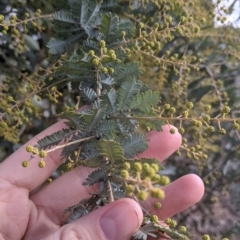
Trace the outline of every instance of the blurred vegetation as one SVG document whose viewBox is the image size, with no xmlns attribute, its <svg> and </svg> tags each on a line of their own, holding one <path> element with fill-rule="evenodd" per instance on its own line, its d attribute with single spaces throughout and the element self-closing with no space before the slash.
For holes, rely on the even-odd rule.
<svg viewBox="0 0 240 240">
<path fill-rule="evenodd" d="M 237 239 L 240 234 L 240 215 L 238 211 L 240 207 L 240 198 L 239 129 L 240 65 L 240 30 L 227 23 L 227 16 L 231 14 L 237 1 L 225 9 L 220 1 L 214 4 L 210 1 L 144 0 L 140 1 L 134 0 L 124 1 L 103 1 L 113 3 L 109 11 L 116 12 L 123 19 L 129 19 L 137 26 L 136 31 L 141 37 L 135 38 L 135 45 L 130 47 L 126 44 L 122 47 L 127 54 L 127 62 L 139 62 L 141 73 L 138 78 L 152 88 L 160 92 L 161 102 L 156 110 L 165 122 L 175 125 L 183 135 L 183 143 L 181 147 L 166 163 L 165 174 L 174 180 L 188 173 L 198 174 L 205 181 L 206 191 L 203 200 L 191 209 L 179 214 L 176 218 L 180 225 L 184 225 L 198 239 L 205 233 L 209 234 L 212 239 L 220 239 L 224 238 Z M 33 136 L 58 120 L 58 115 L 65 109 L 74 109 L 78 103 L 79 88 L 73 84 L 51 79 L 51 75 L 62 63 L 66 59 L 71 57 L 74 50 L 74 45 L 62 54 L 50 54 L 46 44 L 55 37 L 52 21 L 52 13 L 66 5 L 66 1 L 60 0 L 39 1 L 17 0 L 8 1 L 4 0 L 0 2 L 0 113 L 0 161 L 4 159 Z M 122 8 L 115 8 L 115 2 L 119 4 Z M 152 126 L 148 125 L 145 130 L 150 131 Z M 157 28 L 158 34 L 150 34 Z M 194 106 L 189 106 L 190 101 Z"/>
</svg>

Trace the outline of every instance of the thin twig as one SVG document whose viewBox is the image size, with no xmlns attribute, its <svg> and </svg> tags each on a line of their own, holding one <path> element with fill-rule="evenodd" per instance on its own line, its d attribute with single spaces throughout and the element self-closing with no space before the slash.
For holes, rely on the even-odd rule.
<svg viewBox="0 0 240 240">
<path fill-rule="evenodd" d="M 110 202 L 114 202 L 114 198 L 112 188 L 111 183 L 108 179 L 107 183 L 109 191 L 109 200 Z"/>
<path fill-rule="evenodd" d="M 92 139 L 96 137 L 97 136 L 90 136 L 92 137 L 88 137 L 80 139 L 75 141 L 69 142 L 68 143 L 57 146 L 56 147 L 46 151 L 48 153 L 64 147 L 72 145 L 76 143 L 78 143 Z"/>
</svg>

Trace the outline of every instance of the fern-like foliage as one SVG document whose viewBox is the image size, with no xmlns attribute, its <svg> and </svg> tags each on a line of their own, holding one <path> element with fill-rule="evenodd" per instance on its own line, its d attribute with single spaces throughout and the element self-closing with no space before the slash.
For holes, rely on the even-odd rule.
<svg viewBox="0 0 240 240">
<path fill-rule="evenodd" d="M 97 168 L 87 178 L 83 185 L 88 187 L 98 183 L 99 192 L 90 198 L 66 210 L 71 213 L 66 223 L 76 220 L 100 206 L 107 204 L 112 201 L 126 196 L 125 185 L 121 180 L 120 174 L 124 168 L 126 161 L 132 168 L 138 160 L 132 160 L 138 153 L 142 152 L 148 148 L 147 140 L 144 134 L 137 133 L 144 132 L 140 128 L 149 126 L 146 120 L 137 117 L 140 116 L 156 116 L 152 109 L 158 105 L 159 99 L 159 92 L 153 91 L 137 79 L 141 71 L 138 63 L 129 62 L 126 47 L 131 47 L 139 41 L 133 43 L 133 39 L 138 32 L 132 21 L 120 18 L 116 13 L 110 13 L 110 9 L 118 10 L 122 7 L 112 0 L 106 1 L 68 0 L 65 8 L 53 14 L 53 21 L 56 38 L 51 40 L 48 45 L 51 54 L 55 55 L 67 53 L 47 79 L 52 79 L 49 85 L 53 82 L 70 83 L 72 91 L 79 95 L 79 106 L 86 106 L 79 111 L 70 110 L 60 115 L 65 119 L 69 129 L 49 136 L 39 142 L 39 148 L 46 149 L 56 145 L 64 138 L 68 138 L 68 142 L 63 149 L 61 154 L 62 158 L 68 159 L 69 163 L 74 162 L 75 166 L 82 165 L 88 167 Z M 161 121 L 153 120 L 150 125 L 152 129 L 161 130 Z M 159 164 L 157 159 L 142 159 L 140 163 Z M 134 238 L 146 236 L 140 232 Z"/>
<path fill-rule="evenodd" d="M 141 88 L 141 83 L 137 82 L 133 79 L 128 79 L 128 80 L 123 82 L 119 90 L 118 95 L 117 101 L 119 110 L 125 110 L 129 107 L 128 105 L 131 101 L 139 92 Z"/>
<path fill-rule="evenodd" d="M 78 204 L 72 206 L 67 208 L 63 213 L 63 217 L 66 213 L 70 212 L 70 214 L 68 218 L 65 223 L 66 224 L 70 223 L 74 221 L 91 212 L 95 207 L 99 201 L 99 199 L 100 199 L 98 195 L 93 195 L 90 198 L 81 200 Z M 100 205 L 99 202 L 98 205 Z"/>
<path fill-rule="evenodd" d="M 99 140 L 97 144 L 99 155 L 103 157 L 107 157 L 111 163 L 119 162 L 123 162 L 125 158 L 124 159 L 123 150 L 118 142 L 113 141 Z"/>
<path fill-rule="evenodd" d="M 52 134 L 48 136 L 46 136 L 42 139 L 38 141 L 36 147 L 37 147 L 41 150 L 42 149 L 47 149 L 57 145 L 62 141 L 64 140 L 66 142 L 69 137 L 75 133 L 76 133 L 76 130 L 74 129 L 70 129 L 66 128 L 68 129 L 63 129 Z"/>
<path fill-rule="evenodd" d="M 102 136 L 107 136 L 107 135 L 117 131 L 118 130 L 118 126 L 116 122 L 117 121 L 111 120 L 105 120 L 107 121 L 103 121 L 99 126 L 99 134 Z"/>
<path fill-rule="evenodd" d="M 158 238 L 158 236 L 160 235 L 156 234 L 156 231 L 153 223 L 149 222 L 151 223 L 145 224 L 147 225 L 141 226 L 141 227 L 133 236 L 131 239 L 132 240 L 147 240 L 148 237 Z"/>
<path fill-rule="evenodd" d="M 104 182 L 106 181 L 108 177 L 106 172 L 100 169 L 96 169 L 98 170 L 93 171 L 88 177 L 86 180 L 86 182 L 83 182 L 83 185 L 86 185 L 91 186 L 101 181 L 105 181 Z"/>
<path fill-rule="evenodd" d="M 150 128 L 151 130 L 162 131 L 162 126 L 164 123 L 164 122 L 159 120 L 155 120 L 151 119 L 153 120 L 139 120 L 139 124 L 144 128 L 146 128 L 144 129 Z M 151 116 L 155 116 L 153 115 L 155 114 L 151 115 Z M 148 116 L 150 115 L 145 115 Z M 157 115 L 156 116 L 157 118 Z"/>
<path fill-rule="evenodd" d="M 66 224 L 70 223 L 89 213 L 89 211 L 87 209 L 80 205 L 81 206 L 78 206 L 74 208 L 73 209 L 66 222 Z"/>
<path fill-rule="evenodd" d="M 159 100 L 159 94 L 158 92 L 146 91 L 148 92 L 141 93 L 136 96 L 133 101 L 129 104 L 129 108 L 133 110 L 135 112 L 133 113 L 146 112 L 151 112 L 151 106 L 152 106 L 156 107 Z"/>
<path fill-rule="evenodd" d="M 141 72 L 138 64 L 136 63 L 128 63 L 118 67 L 118 72 L 117 70 L 115 75 L 114 73 L 114 78 L 116 82 L 117 83 L 122 84 L 122 81 L 127 80 L 125 79 L 137 77 L 139 76 Z"/>
<path fill-rule="evenodd" d="M 105 39 L 109 39 L 110 38 L 116 34 L 119 28 L 119 17 L 116 15 L 112 15 L 111 13 L 107 13 L 102 16 L 102 18 L 100 27 L 99 31 L 103 34 Z"/>
<path fill-rule="evenodd" d="M 99 107 L 101 108 L 96 108 L 92 110 L 90 114 L 86 115 L 83 116 L 84 119 L 88 124 L 86 131 L 89 132 L 93 131 L 101 122 L 105 117 L 106 113 L 106 111 L 105 107 Z"/>
<path fill-rule="evenodd" d="M 82 144 L 77 142 L 75 143 L 74 143 L 69 146 L 67 146 L 63 147 L 61 154 L 62 159 L 67 158 L 75 152 L 81 145 Z M 73 135 L 71 139 L 67 142 L 69 143 L 74 142 L 83 138 L 87 135 L 86 134 L 85 132 L 78 132 L 77 134 Z"/>
<path fill-rule="evenodd" d="M 97 96 L 97 93 L 92 89 L 88 87 L 86 87 L 82 89 L 80 87 L 80 93 L 82 97 L 84 102 L 86 102 L 86 104 L 92 103 L 96 100 Z"/>
<path fill-rule="evenodd" d="M 107 114 L 111 114 L 115 112 L 116 103 L 117 95 L 116 90 L 112 88 L 111 90 L 106 93 L 108 94 L 103 95 L 102 100 L 102 104 L 107 106 L 106 110 L 107 112 Z"/>
<path fill-rule="evenodd" d="M 141 134 L 137 133 L 135 133 L 133 134 L 128 136 L 122 144 L 122 145 L 124 152 L 124 156 L 125 154 L 126 158 L 131 158 L 135 156 L 140 152 L 142 152 L 148 148 L 148 146 L 146 142 L 145 136 Z"/>
<path fill-rule="evenodd" d="M 54 24 L 54 29 L 58 34 L 60 39 L 52 39 L 47 45 L 51 54 L 60 54 L 66 51 L 70 46 L 78 41 L 81 41 L 90 37 L 96 37 L 98 34 L 98 26 L 100 22 L 101 16 L 100 9 L 100 5 L 95 1 L 89 1 L 85 0 L 77 1 L 79 0 L 72 1 L 68 0 L 70 10 L 62 10 L 57 12 L 53 14 Z"/>
</svg>

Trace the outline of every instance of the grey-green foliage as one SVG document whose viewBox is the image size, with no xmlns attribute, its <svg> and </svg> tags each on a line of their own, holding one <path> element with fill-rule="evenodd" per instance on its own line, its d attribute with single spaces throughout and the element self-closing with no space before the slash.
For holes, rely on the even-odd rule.
<svg viewBox="0 0 240 240">
<path fill-rule="evenodd" d="M 99 23 L 100 17 L 100 5 L 94 1 L 81 0 L 83 1 L 68 1 L 69 5 L 69 10 L 61 10 L 53 14 L 54 22 L 54 30 L 59 33 L 60 39 L 54 39 L 49 42 L 48 45 L 50 53 L 55 54 L 60 54 L 67 50 L 72 44 L 78 41 L 82 41 L 88 37 L 88 36 L 92 37 L 96 36 L 96 28 Z"/>
<path fill-rule="evenodd" d="M 50 41 L 47 45 L 51 54 L 56 55 L 66 53 L 60 65 L 46 79 L 52 78 L 49 84 L 63 82 L 70 82 L 73 90 L 79 92 L 81 110 L 64 112 L 61 117 L 68 120 L 69 132 L 65 130 L 46 137 L 38 142 L 38 148 L 44 149 L 55 145 L 68 136 L 68 144 L 63 148 L 61 156 L 68 159 L 76 157 L 76 152 L 80 152 L 77 159 L 83 166 L 99 168 L 91 173 L 83 185 L 90 185 L 99 184 L 99 193 L 97 197 L 104 206 L 109 200 L 109 183 L 112 188 L 113 198 L 117 199 L 126 195 L 122 183 L 112 183 L 118 180 L 115 176 L 121 170 L 124 163 L 149 147 L 146 138 L 138 126 L 147 126 L 142 120 L 133 119 L 139 116 L 156 116 L 152 108 L 157 106 L 159 102 L 159 93 L 151 90 L 137 79 L 141 71 L 138 64 L 126 61 L 126 52 L 121 46 L 135 35 L 135 27 L 129 20 L 121 19 L 118 15 L 105 11 L 110 6 L 116 5 L 116 1 L 104 1 L 103 5 L 95 1 L 77 0 L 68 0 L 68 7 L 53 14 L 56 37 Z M 91 210 L 83 204 L 70 209 L 71 216 L 68 222 L 82 216 Z M 152 121 L 151 125 L 152 129 L 161 130 L 161 122 Z M 90 198 L 88 206 L 96 204 Z M 146 158 L 143 162 L 149 162 Z M 130 43 L 126 45 L 130 47 Z M 151 162 L 159 162 L 154 160 Z"/>
<path fill-rule="evenodd" d="M 69 1 L 69 5 L 67 9 L 63 9 L 53 14 L 54 22 L 54 28 L 56 31 L 56 38 L 48 43 L 49 51 L 53 54 L 59 54 L 66 51 L 72 54 L 70 59 L 64 60 L 51 76 L 56 83 L 62 79 L 72 84 L 73 88 L 78 88 L 81 99 L 81 104 L 88 104 L 88 110 L 78 112 L 71 112 L 63 114 L 62 117 L 69 120 L 67 124 L 78 131 L 81 130 L 81 134 L 74 134 L 70 141 L 75 141 L 82 138 L 92 136 L 100 137 L 106 141 L 114 141 L 119 144 L 119 148 L 123 147 L 124 151 L 125 157 L 132 157 L 138 153 L 146 149 L 146 143 L 143 136 L 134 133 L 137 129 L 138 121 L 127 118 L 144 114 L 150 116 L 154 116 L 151 106 L 157 106 L 159 99 L 159 94 L 143 88 L 143 84 L 136 79 L 140 73 L 139 66 L 135 63 L 125 63 L 125 51 L 120 47 L 122 43 L 133 36 L 135 29 L 133 25 L 130 21 L 122 20 L 116 15 L 105 11 L 108 3 L 104 2 L 104 9 L 96 1 L 77 1 Z M 116 55 L 116 60 L 109 57 L 102 58 L 101 67 L 94 65 L 93 61 L 97 56 L 101 58 L 102 54 L 102 50 L 99 43 L 104 39 L 107 49 L 113 49 Z M 80 147 L 84 147 L 86 143 L 82 142 L 64 148 L 62 155 L 68 157 L 72 152 Z M 102 71 L 103 66 L 108 69 L 112 69 L 111 73 Z M 159 122 L 151 125 L 154 128 L 159 130 Z M 80 156 L 86 156 L 83 158 L 87 161 L 86 155 L 83 150 Z M 124 40 L 121 34 L 122 30 L 126 34 Z M 90 49 L 94 51 L 95 55 L 89 54 Z M 52 136 L 47 138 L 51 146 L 51 142 Z M 71 52 L 71 46 L 75 49 L 73 55 Z M 100 148 L 98 143 L 99 154 L 104 148 Z M 42 141 L 37 142 L 41 149 Z M 71 41 L 68 39 L 74 39 L 78 42 Z"/>
</svg>

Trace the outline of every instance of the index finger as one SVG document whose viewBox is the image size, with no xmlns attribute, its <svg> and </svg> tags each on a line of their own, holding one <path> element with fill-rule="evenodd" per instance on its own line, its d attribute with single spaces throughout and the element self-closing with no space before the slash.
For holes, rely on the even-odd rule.
<svg viewBox="0 0 240 240">
<path fill-rule="evenodd" d="M 45 168 L 39 168 L 38 163 L 40 160 L 39 156 L 34 157 L 27 168 L 22 168 L 22 162 L 29 159 L 30 155 L 26 150 L 26 146 L 30 145 L 33 146 L 37 144 L 37 141 L 41 139 L 47 135 L 49 135 L 66 127 L 63 119 L 45 130 L 34 137 L 20 148 L 4 161 L 0 164 L 0 177 L 18 187 L 27 188 L 30 192 L 36 188 L 44 182 L 62 163 L 60 160 L 60 155 L 61 149 L 49 153 L 45 159 L 47 167 Z"/>
</svg>

